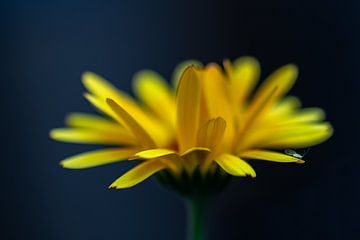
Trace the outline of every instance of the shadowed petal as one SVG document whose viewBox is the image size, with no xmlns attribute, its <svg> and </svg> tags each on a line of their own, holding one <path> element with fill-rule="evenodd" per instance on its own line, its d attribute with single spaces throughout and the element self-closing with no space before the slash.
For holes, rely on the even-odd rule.
<svg viewBox="0 0 360 240">
<path fill-rule="evenodd" d="M 208 158 L 206 158 L 201 167 L 203 172 L 207 171 L 212 161 L 212 156 L 216 154 L 218 150 L 221 146 L 224 132 L 226 128 L 226 124 L 225 120 L 219 117 L 218 118 L 209 120 L 206 124 L 199 129 L 198 138 L 197 143 L 198 141 L 198 146 L 209 148 L 212 152 L 212 154 L 210 154 Z"/>
</svg>

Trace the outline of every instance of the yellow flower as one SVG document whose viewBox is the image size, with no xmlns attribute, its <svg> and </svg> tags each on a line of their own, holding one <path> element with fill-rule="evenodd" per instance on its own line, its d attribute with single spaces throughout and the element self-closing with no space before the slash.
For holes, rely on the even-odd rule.
<svg viewBox="0 0 360 240">
<path fill-rule="evenodd" d="M 224 72 L 216 63 L 201 67 L 197 64 L 185 68 L 186 63 L 179 67 L 174 75 L 174 89 L 158 74 L 151 71 L 143 71 L 135 75 L 133 85 L 138 101 L 113 86 L 98 75 L 89 72 L 83 73 L 83 82 L 88 91 L 85 95 L 86 99 L 106 116 L 101 116 L 79 113 L 72 113 L 66 119 L 67 128 L 55 129 L 50 132 L 51 138 L 62 141 L 79 143 L 111 145 L 116 147 L 102 149 L 73 156 L 62 161 L 61 165 L 66 168 L 81 169 L 126 160 L 140 160 L 139 164 L 113 182 L 110 187 L 119 188 L 127 188 L 137 184 L 158 172 L 165 173 L 165 181 L 175 180 L 181 185 L 185 178 L 192 179 L 188 185 L 193 183 L 192 177 L 196 175 L 205 183 L 207 178 L 214 180 L 218 176 L 248 176 L 255 177 L 256 173 L 249 163 L 254 159 L 278 162 L 289 162 L 300 163 L 304 162 L 298 154 L 287 154 L 282 152 L 286 149 L 304 148 L 321 143 L 332 135 L 332 126 L 324 121 L 324 112 L 318 108 L 301 108 L 297 98 L 286 95 L 293 85 L 298 75 L 297 67 L 291 64 L 282 67 L 273 73 L 255 90 L 260 73 L 260 66 L 254 58 L 244 57 L 232 62 L 224 60 Z"/>
</svg>

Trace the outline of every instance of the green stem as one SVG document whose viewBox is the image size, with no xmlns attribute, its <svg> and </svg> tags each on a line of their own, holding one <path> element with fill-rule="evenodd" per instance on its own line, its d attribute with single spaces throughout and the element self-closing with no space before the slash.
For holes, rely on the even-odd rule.
<svg viewBox="0 0 360 240">
<path fill-rule="evenodd" d="M 205 199 L 200 197 L 190 197 L 187 201 L 187 212 L 188 216 L 187 223 L 187 240 L 205 240 L 205 231 L 204 227 L 205 219 Z"/>
</svg>

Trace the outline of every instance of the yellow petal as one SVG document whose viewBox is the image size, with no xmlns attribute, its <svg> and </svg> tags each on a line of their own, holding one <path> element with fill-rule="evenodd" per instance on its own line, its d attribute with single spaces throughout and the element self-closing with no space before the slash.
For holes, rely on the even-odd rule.
<svg viewBox="0 0 360 240">
<path fill-rule="evenodd" d="M 187 173 L 192 174 L 196 167 L 203 163 L 204 160 L 208 157 L 211 152 L 211 150 L 207 148 L 201 147 L 194 147 L 189 149 L 180 155 L 183 160 L 183 162 L 185 169 L 189 172 Z"/>
<path fill-rule="evenodd" d="M 275 88 L 271 93 L 270 91 L 266 97 L 260 100 L 256 101 L 255 101 L 251 104 L 249 108 L 246 112 L 241 124 L 239 126 L 238 133 L 236 137 L 237 139 L 233 142 L 237 142 L 246 139 L 247 134 L 255 129 L 257 129 L 256 126 L 260 125 L 258 121 L 262 120 L 262 115 L 263 117 L 269 108 L 270 110 L 272 103 L 273 105 L 275 93 L 277 89 Z"/>
<path fill-rule="evenodd" d="M 212 149 L 213 153 L 218 146 L 222 139 L 226 126 L 226 122 L 223 118 L 219 117 L 218 118 L 209 120 L 208 122 L 199 129 L 198 138 L 197 137 L 198 146 L 207 148 Z"/>
<path fill-rule="evenodd" d="M 222 169 L 231 175 L 238 176 L 244 176 L 248 175 L 252 177 L 256 177 L 256 174 L 254 170 L 250 165 L 240 158 L 236 156 L 229 154 L 223 154 L 214 160 L 216 161 Z"/>
<path fill-rule="evenodd" d="M 281 120 L 284 116 L 291 114 L 293 114 L 301 105 L 301 103 L 299 99 L 293 96 L 287 96 L 287 97 L 279 101 L 271 110 L 264 120 L 266 121 L 266 118 L 276 118 L 275 121 Z"/>
<path fill-rule="evenodd" d="M 50 131 L 50 137 L 56 140 L 60 141 L 76 143 L 95 144 L 101 144 L 122 145 L 127 145 L 135 143 L 133 136 L 125 132 L 119 133 L 111 133 L 103 131 L 84 129 L 60 128 L 59 128 L 58 129 L 54 129 Z"/>
<path fill-rule="evenodd" d="M 203 66 L 202 63 L 196 60 L 187 60 L 182 62 L 176 66 L 172 75 L 172 80 L 173 86 L 177 89 L 179 81 L 185 70 L 189 67 L 193 66 L 199 68 Z"/>
<path fill-rule="evenodd" d="M 247 99 L 255 87 L 258 81 L 260 73 L 260 65 L 258 61 L 254 58 L 250 57 L 242 57 L 234 61 L 233 66 L 230 61 L 224 61 L 224 66 L 226 71 L 230 78 L 231 90 L 232 97 L 236 107 L 237 106 Z"/>
<path fill-rule="evenodd" d="M 111 132 L 122 132 L 127 131 L 125 128 L 118 123 L 96 115 L 84 113 L 70 113 L 66 118 L 66 123 L 69 127 L 78 128 L 94 129 L 95 130 Z"/>
<path fill-rule="evenodd" d="M 224 135 L 224 145 L 225 149 L 230 148 L 233 141 L 234 131 L 234 114 L 231 102 L 228 82 L 226 80 L 219 66 L 215 64 L 211 64 L 206 67 L 203 73 L 203 88 L 209 114 L 209 118 L 215 118 L 219 117 L 223 118 L 226 122 L 227 126 Z"/>
<path fill-rule="evenodd" d="M 322 109 L 318 108 L 305 108 L 300 111 L 296 113 L 295 113 L 287 118 L 284 119 L 279 123 L 284 124 L 293 124 L 304 123 L 320 121 L 325 119 L 325 113 Z"/>
<path fill-rule="evenodd" d="M 292 162 L 303 163 L 304 161 L 300 159 L 290 156 L 289 155 L 277 152 L 265 150 L 249 150 L 247 151 L 242 152 L 238 155 L 243 158 L 253 159 L 270 161 L 277 162 Z"/>
<path fill-rule="evenodd" d="M 260 148 L 258 147 L 267 148 L 273 147 L 276 148 L 299 148 L 311 146 L 324 141 L 331 136 L 332 132 L 332 128 L 330 124 L 325 122 L 326 123 L 299 123 L 295 124 L 273 125 L 262 127 L 263 126 L 258 126 L 248 133 L 239 144 L 238 148 L 238 152 L 246 149 L 253 148 Z"/>
<path fill-rule="evenodd" d="M 115 102 L 111 99 L 107 99 L 106 102 L 117 115 L 121 120 L 121 124 L 123 124 L 128 130 L 132 132 L 134 136 L 138 139 L 138 142 L 142 144 L 144 147 L 149 148 L 154 148 L 155 144 L 153 140 L 149 135 L 138 123 L 135 119 L 120 106 Z"/>
<path fill-rule="evenodd" d="M 304 148 L 313 146 L 321 143 L 325 141 L 331 137 L 332 133 L 332 131 L 328 131 L 328 132 L 315 133 L 307 136 L 293 136 L 276 140 L 266 143 L 260 145 L 260 147 L 265 147 L 281 149 L 288 148 Z"/>
<path fill-rule="evenodd" d="M 280 68 L 268 77 L 259 88 L 256 93 L 251 103 L 247 112 L 244 120 L 246 124 L 245 128 L 249 128 L 249 124 L 254 124 L 255 120 L 264 113 L 266 113 L 276 101 L 287 93 L 293 85 L 297 77 L 298 71 L 295 65 L 290 64 Z"/>
<path fill-rule="evenodd" d="M 168 85 L 164 79 L 160 75 L 155 72 L 148 70 L 144 70 L 139 72 L 134 76 L 133 85 L 134 90 L 136 95 L 154 112 L 161 118 L 173 126 L 175 125 L 175 94 L 170 90 Z"/>
<path fill-rule="evenodd" d="M 66 168 L 77 169 L 88 168 L 111 163 L 127 159 L 129 157 L 139 150 L 138 148 L 113 148 L 109 149 L 104 149 L 83 153 L 70 157 L 60 162 L 61 165 Z"/>
<path fill-rule="evenodd" d="M 197 145 L 201 147 L 209 148 L 212 152 L 212 156 L 216 154 L 221 144 L 224 132 L 225 132 L 226 124 L 225 120 L 219 117 L 219 118 L 209 120 L 206 124 L 199 129 L 198 140 L 197 139 L 198 144 Z M 209 157 L 203 162 L 202 167 L 202 172 L 206 172 L 209 167 L 213 158 Z"/>
<path fill-rule="evenodd" d="M 109 116 L 118 121 L 119 119 L 115 113 L 114 115 L 114 113 L 108 105 L 107 105 L 105 100 L 100 99 L 97 97 L 88 93 L 85 93 L 84 96 L 95 108 L 101 112 L 102 112 Z"/>
<path fill-rule="evenodd" d="M 273 133 L 269 136 L 263 138 L 256 144 L 260 147 L 269 148 L 269 147 L 278 148 L 302 148 L 312 146 L 320 143 L 325 141 L 332 135 L 333 131 L 331 125 L 328 123 L 323 123 L 319 124 L 308 124 L 303 126 L 299 124 L 300 125 L 293 125 L 289 128 L 285 128 L 285 127 L 280 130 Z"/>
<path fill-rule="evenodd" d="M 176 154 L 176 152 L 172 150 L 166 149 L 149 149 L 151 150 L 140 151 L 142 152 L 138 152 L 131 158 L 134 159 L 150 159 L 162 157 L 174 154 Z"/>
<path fill-rule="evenodd" d="M 89 91 L 91 93 L 96 96 L 101 98 L 104 100 L 107 98 L 112 98 L 116 99 L 118 98 L 122 98 L 120 91 L 115 87 L 103 78 L 100 76 L 94 73 L 90 72 L 84 72 L 82 76 L 82 80 L 84 85 Z"/>
<path fill-rule="evenodd" d="M 90 95 L 85 95 L 95 106 L 118 121 L 116 114 L 113 114 L 113 112 L 106 103 L 106 99 L 108 98 L 112 99 L 118 104 L 135 119 L 142 120 L 137 123 L 149 131 L 154 138 L 158 144 L 164 144 L 168 143 L 171 134 L 174 134 L 169 132 L 168 127 L 161 123 L 151 112 L 147 112 L 136 103 L 133 98 L 124 92 L 119 90 L 111 84 L 104 79 L 94 73 L 86 72 L 83 76 L 83 82 L 86 88 L 92 93 L 93 97 L 91 98 L 87 97 Z"/>
<path fill-rule="evenodd" d="M 127 172 L 119 178 L 113 182 L 110 186 L 110 188 L 122 189 L 131 187 L 143 181 L 148 178 L 152 175 L 161 170 L 167 168 L 166 164 L 160 161 L 156 160 L 151 160 L 153 161 L 146 161 L 138 165 Z"/>
<path fill-rule="evenodd" d="M 179 155 L 174 151 L 167 149 L 149 149 L 151 150 L 147 150 L 139 152 L 138 152 L 128 159 L 131 160 L 139 159 L 148 160 L 153 160 L 155 159 L 161 161 L 166 164 L 175 175 L 180 175 L 183 165 L 182 160 L 181 160 Z"/>
<path fill-rule="evenodd" d="M 82 80 L 84 85 L 89 91 L 89 92 L 100 100 L 105 102 L 106 98 L 110 98 L 123 105 L 126 111 L 131 111 L 132 115 L 133 114 L 145 115 L 144 114 L 141 109 L 133 99 L 129 95 L 122 91 L 118 89 L 106 80 L 100 76 L 94 73 L 90 72 L 85 72 L 82 76 Z"/>
<path fill-rule="evenodd" d="M 193 67 L 188 67 L 184 72 L 180 81 L 177 92 L 177 128 L 179 148 L 180 152 L 182 152 L 187 149 L 195 146 L 196 140 L 196 136 L 198 129 L 199 113 L 200 91 L 199 79 L 198 79 L 196 71 Z"/>
<path fill-rule="evenodd" d="M 283 96 L 291 89 L 295 82 L 298 75 L 298 70 L 296 66 L 292 64 L 288 64 L 280 68 L 270 75 L 261 85 L 257 91 L 255 97 L 254 95 L 254 99 L 260 98 L 259 99 L 263 98 L 263 96 L 266 96 L 276 88 L 277 89 L 276 93 L 276 97 L 279 98 Z"/>
</svg>

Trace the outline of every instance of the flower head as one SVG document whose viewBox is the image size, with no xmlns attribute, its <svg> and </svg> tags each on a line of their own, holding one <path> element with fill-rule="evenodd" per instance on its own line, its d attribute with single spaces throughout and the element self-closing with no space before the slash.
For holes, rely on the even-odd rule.
<svg viewBox="0 0 360 240">
<path fill-rule="evenodd" d="M 209 64 L 205 67 L 195 64 L 185 68 L 183 64 L 177 69 L 173 88 L 158 74 L 151 71 L 143 71 L 135 75 L 133 85 L 137 100 L 113 86 L 98 75 L 89 72 L 83 73 L 83 82 L 88 91 L 85 96 L 89 102 L 102 112 L 103 116 L 79 113 L 72 113 L 65 119 L 69 128 L 53 129 L 50 134 L 53 139 L 69 142 L 108 145 L 113 147 L 75 155 L 62 161 L 61 166 L 75 169 L 92 167 L 124 160 L 140 160 L 140 163 L 112 183 L 110 187 L 119 188 L 127 188 L 135 185 L 159 172 L 160 180 L 185 193 L 195 186 L 196 190 L 211 189 L 230 175 L 255 177 L 256 173 L 249 163 L 253 160 L 300 163 L 304 162 L 299 155 L 284 153 L 284 149 L 293 149 L 304 148 L 321 143 L 332 135 L 332 126 L 324 121 L 324 112 L 318 108 L 301 108 L 298 98 L 286 95 L 295 82 L 298 74 L 297 67 L 291 64 L 283 66 L 273 73 L 256 89 L 260 71 L 259 63 L 251 57 L 244 57 L 232 62 L 224 60 L 224 71 L 218 64 Z"/>
</svg>

